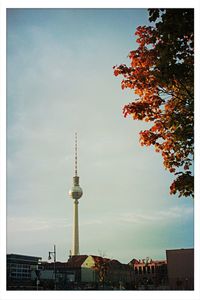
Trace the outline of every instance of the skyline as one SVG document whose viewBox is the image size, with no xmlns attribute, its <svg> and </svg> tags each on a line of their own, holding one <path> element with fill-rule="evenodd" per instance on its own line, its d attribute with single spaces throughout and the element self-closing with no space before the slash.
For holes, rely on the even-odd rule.
<svg viewBox="0 0 200 300">
<path fill-rule="evenodd" d="M 132 101 L 134 97 L 130 91 L 121 91 L 120 80 L 114 77 L 112 67 L 117 64 L 128 63 L 127 54 L 136 46 L 134 34 L 137 26 L 147 23 L 147 11 L 143 9 L 58 9 L 8 9 L 7 55 L 7 253 L 16 253 L 33 254 L 44 257 L 56 243 L 58 254 L 58 260 L 66 260 L 71 247 L 72 235 L 72 202 L 68 195 L 68 191 L 72 184 L 73 170 L 74 133 L 78 131 L 79 141 L 79 149 L 78 170 L 80 178 L 80 184 L 84 192 L 79 204 L 80 254 L 98 254 L 103 251 L 107 256 L 115 258 L 123 262 L 128 262 L 133 258 L 165 258 L 165 249 L 193 247 L 193 200 L 169 195 L 169 186 L 174 177 L 164 169 L 160 155 L 150 148 L 139 146 L 139 131 L 150 125 L 123 118 L 122 106 Z"/>
</svg>

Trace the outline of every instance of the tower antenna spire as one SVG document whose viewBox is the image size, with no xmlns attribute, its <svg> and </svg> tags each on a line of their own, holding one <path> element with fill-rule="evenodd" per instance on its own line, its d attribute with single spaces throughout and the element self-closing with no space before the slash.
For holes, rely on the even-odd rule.
<svg viewBox="0 0 200 300">
<path fill-rule="evenodd" d="M 77 178 L 77 131 L 75 134 L 75 175 Z"/>
</svg>

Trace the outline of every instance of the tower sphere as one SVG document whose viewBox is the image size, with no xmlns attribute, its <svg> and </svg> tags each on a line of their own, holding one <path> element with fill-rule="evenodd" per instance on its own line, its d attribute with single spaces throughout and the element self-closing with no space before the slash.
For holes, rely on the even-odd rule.
<svg viewBox="0 0 200 300">
<path fill-rule="evenodd" d="M 79 186 L 73 186 L 69 191 L 69 196 L 73 199 L 80 199 L 83 193 L 81 187 Z"/>
</svg>

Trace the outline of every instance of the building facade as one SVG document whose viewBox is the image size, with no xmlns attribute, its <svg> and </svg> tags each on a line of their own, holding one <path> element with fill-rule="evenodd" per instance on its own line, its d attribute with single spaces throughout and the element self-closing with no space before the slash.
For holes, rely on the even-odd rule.
<svg viewBox="0 0 200 300">
<path fill-rule="evenodd" d="M 133 281 L 133 270 L 129 265 L 120 263 L 118 260 L 106 258 L 101 256 L 89 255 L 86 259 L 81 266 L 81 272 L 82 276 L 81 279 L 83 283 L 89 283 L 95 287 L 99 289 L 115 289 L 113 288 L 120 289 L 129 289 Z"/>
<path fill-rule="evenodd" d="M 167 261 L 165 260 L 153 260 L 148 258 L 146 259 L 142 259 L 140 260 L 134 259 L 128 264 L 133 268 L 134 272 L 133 278 L 134 282 L 134 288 L 137 289 L 168 289 L 168 285 L 167 266 Z"/>
<path fill-rule="evenodd" d="M 20 289 L 24 290 L 25 289 L 34 289 L 34 285 L 31 279 L 31 273 L 32 271 L 37 269 L 38 267 L 39 262 L 41 259 L 41 257 L 37 257 L 24 255 L 14 254 L 7 254 L 7 289 L 12 289 L 16 290 Z"/>
<path fill-rule="evenodd" d="M 194 288 L 194 249 L 190 248 L 192 249 L 182 249 L 166 250 L 167 264 L 169 281 L 170 289 L 175 290 L 193 290 Z"/>
<path fill-rule="evenodd" d="M 58 262 L 54 263 L 42 262 L 39 267 L 39 274 L 40 288 L 42 289 L 51 290 L 55 289 L 55 284 L 57 289 L 61 290 L 91 289 L 95 290 L 100 289 L 132 289 L 133 277 L 133 270 L 129 265 L 120 263 L 119 261 L 92 255 L 72 255 L 67 262 Z M 32 280 L 35 281 L 37 280 L 36 272 L 32 271 Z"/>
<path fill-rule="evenodd" d="M 144 259 L 133 259 L 127 264 L 123 264 L 117 260 L 93 255 L 73 255 L 69 257 L 68 261 L 64 262 L 43 262 L 40 257 L 29 256 L 16 254 L 7 254 L 7 289 L 12 290 L 33 290 L 37 289 L 46 290 L 84 290 L 88 289 L 99 290 L 103 289 L 108 290 L 118 289 L 133 290 L 194 290 L 194 249 L 176 249 L 174 250 L 166 250 L 167 260 L 153 260 L 148 258 Z"/>
</svg>

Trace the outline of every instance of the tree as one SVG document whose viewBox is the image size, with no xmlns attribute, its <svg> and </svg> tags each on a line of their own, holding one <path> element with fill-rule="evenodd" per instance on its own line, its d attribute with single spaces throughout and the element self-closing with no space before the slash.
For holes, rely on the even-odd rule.
<svg viewBox="0 0 200 300">
<path fill-rule="evenodd" d="M 106 274 L 107 272 L 109 259 L 103 257 L 97 256 L 95 258 L 95 264 L 93 268 L 97 273 L 98 275 L 98 281 L 104 288 L 104 286 L 106 279 Z"/>
<path fill-rule="evenodd" d="M 140 144 L 147 146 L 154 145 L 156 152 L 162 153 L 164 167 L 176 176 L 170 187 L 170 193 L 174 194 L 179 191 L 179 196 L 194 196 L 194 178 L 192 173 L 194 144 L 194 13 L 193 9 L 149 9 L 149 21 L 154 23 L 152 26 L 139 26 L 134 34 L 137 36 L 138 49 L 129 52 L 130 66 L 123 64 L 113 67 L 115 76 L 122 75 L 124 79 L 122 80 L 121 85 L 122 89 L 127 88 L 131 88 L 138 97 L 135 101 L 124 106 L 123 110 L 124 116 L 130 115 L 133 119 L 148 122 L 152 125 L 149 129 L 140 132 Z"/>
</svg>

